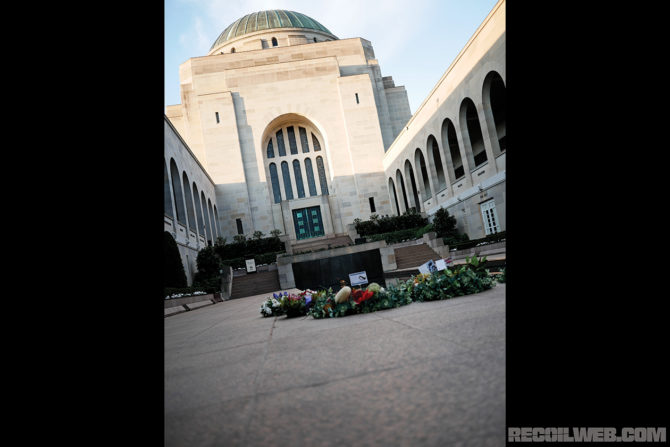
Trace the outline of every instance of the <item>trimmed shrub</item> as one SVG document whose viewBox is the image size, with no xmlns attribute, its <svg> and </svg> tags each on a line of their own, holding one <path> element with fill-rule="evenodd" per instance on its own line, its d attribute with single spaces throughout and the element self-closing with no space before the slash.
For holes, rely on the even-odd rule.
<svg viewBox="0 0 670 447">
<path fill-rule="evenodd" d="M 502 241 L 506 239 L 505 231 L 495 233 L 482 238 L 451 243 L 447 242 L 447 238 L 444 238 L 444 243 L 449 245 L 451 249 L 455 249 L 459 250 L 471 248 L 476 246 L 480 244 L 488 244 Z"/>
<path fill-rule="evenodd" d="M 220 271 L 222 267 L 221 260 L 217 254 L 215 247 L 208 246 L 199 251 L 196 260 L 198 270 L 194 276 L 194 280 L 193 283 L 194 287 L 215 288 L 220 289 L 221 279 L 221 275 Z"/>
<path fill-rule="evenodd" d="M 419 239 L 427 232 L 433 231 L 433 224 L 429 224 L 423 227 L 409 229 L 386 233 L 376 234 L 366 237 L 369 242 L 384 240 L 389 244 L 397 243 L 409 240 Z"/>
<path fill-rule="evenodd" d="M 243 258 L 258 255 L 265 255 L 269 253 L 277 253 L 285 251 L 284 243 L 280 240 L 278 236 L 264 238 L 243 240 L 241 239 L 235 242 L 228 244 L 222 244 L 214 247 L 219 257 L 223 260 L 232 260 L 238 258 Z"/>
<path fill-rule="evenodd" d="M 432 221 L 434 229 L 438 237 L 453 237 L 457 236 L 458 232 L 456 228 L 456 218 L 450 215 L 446 209 L 440 208 L 435 214 Z"/>
<path fill-rule="evenodd" d="M 411 229 L 416 229 L 420 227 L 425 227 L 428 223 L 428 219 L 423 217 L 413 209 L 399 216 L 387 216 L 379 217 L 375 214 L 371 215 L 370 220 L 364 221 L 357 219 L 354 220 L 354 225 L 358 234 L 362 237 L 378 234 L 382 234 Z"/>
</svg>

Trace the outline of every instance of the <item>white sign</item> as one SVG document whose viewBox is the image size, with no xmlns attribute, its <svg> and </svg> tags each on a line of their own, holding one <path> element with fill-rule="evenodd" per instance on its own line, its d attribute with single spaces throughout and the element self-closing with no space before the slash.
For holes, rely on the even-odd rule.
<svg viewBox="0 0 670 447">
<path fill-rule="evenodd" d="M 363 272 L 360 272 L 349 274 L 350 284 L 352 286 L 354 286 L 368 283 L 367 275 L 365 271 L 361 271 Z"/>
<path fill-rule="evenodd" d="M 246 268 L 247 272 L 254 272 L 256 271 L 255 260 L 253 259 L 248 259 L 244 262 L 246 262 Z"/>
<path fill-rule="evenodd" d="M 420 273 L 424 274 L 428 274 L 438 270 L 437 269 L 437 268 L 434 261 L 430 260 L 423 264 L 423 265 L 419 266 L 419 269 Z"/>
<path fill-rule="evenodd" d="M 448 268 L 449 266 L 453 265 L 453 262 L 451 257 L 449 257 L 449 258 L 437 260 L 435 264 L 437 268 L 438 271 L 444 270 Z"/>
</svg>

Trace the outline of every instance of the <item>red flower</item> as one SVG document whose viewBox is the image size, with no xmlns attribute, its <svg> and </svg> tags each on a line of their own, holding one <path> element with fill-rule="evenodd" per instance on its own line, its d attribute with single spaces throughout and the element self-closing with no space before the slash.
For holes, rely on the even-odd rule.
<svg viewBox="0 0 670 447">
<path fill-rule="evenodd" d="M 357 290 L 352 293 L 355 303 L 359 304 L 367 300 L 373 296 L 375 292 L 366 290 L 367 291 Z"/>
</svg>

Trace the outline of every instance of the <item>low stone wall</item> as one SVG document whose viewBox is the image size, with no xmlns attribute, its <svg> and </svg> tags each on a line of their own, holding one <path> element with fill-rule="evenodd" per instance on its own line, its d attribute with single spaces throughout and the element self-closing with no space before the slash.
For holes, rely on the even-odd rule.
<svg viewBox="0 0 670 447">
<path fill-rule="evenodd" d="M 215 294 L 196 295 L 187 297 L 170 299 L 164 300 L 165 317 L 167 316 L 205 306 L 224 301 L 220 293 L 213 293 Z"/>
<path fill-rule="evenodd" d="M 395 256 L 393 248 L 387 246 L 386 241 L 377 241 L 367 243 L 336 248 L 309 253 L 282 256 L 277 258 L 277 265 L 280 285 L 283 289 L 296 288 L 292 265 L 294 263 L 313 261 L 317 261 L 321 259 L 330 258 L 378 249 L 380 253 L 383 272 L 396 269 Z"/>
</svg>

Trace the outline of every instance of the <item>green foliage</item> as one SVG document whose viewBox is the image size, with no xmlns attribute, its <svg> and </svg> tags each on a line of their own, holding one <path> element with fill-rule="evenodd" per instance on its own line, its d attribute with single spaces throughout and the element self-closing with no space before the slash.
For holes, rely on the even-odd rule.
<svg viewBox="0 0 670 447">
<path fill-rule="evenodd" d="M 389 244 L 401 242 L 408 240 L 420 239 L 424 234 L 433 230 L 432 224 L 429 224 L 424 227 L 400 230 L 388 233 L 375 234 L 366 237 L 369 242 L 384 240 Z"/>
<path fill-rule="evenodd" d="M 263 238 L 264 234 L 262 231 L 258 230 L 256 231 L 254 231 L 253 236 L 252 236 L 254 240 L 259 240 Z"/>
<path fill-rule="evenodd" d="M 456 228 L 456 218 L 450 215 L 446 209 L 440 208 L 435 214 L 432 221 L 434 229 L 438 237 L 448 237 L 452 238 L 457 236 L 458 232 Z"/>
<path fill-rule="evenodd" d="M 506 269 L 504 268 L 502 268 L 500 274 L 496 275 L 495 280 L 499 283 L 506 283 Z"/>
<path fill-rule="evenodd" d="M 495 233 L 484 237 L 472 240 L 461 241 L 457 241 L 452 243 L 448 242 L 446 238 L 444 239 L 444 243 L 449 245 L 451 249 L 455 249 L 459 250 L 471 248 L 483 243 L 487 244 L 492 243 L 503 241 L 506 239 L 506 231 Z"/>
<path fill-rule="evenodd" d="M 246 236 L 243 234 L 238 234 L 233 237 L 235 243 L 244 243 L 246 240 Z"/>
<path fill-rule="evenodd" d="M 467 241 L 469 241 L 469 237 L 466 233 L 462 233 L 454 236 L 444 237 L 443 240 L 444 244 L 445 244 L 450 246 L 450 248 L 456 246 L 457 244 L 461 244 Z"/>
<path fill-rule="evenodd" d="M 277 237 L 273 236 L 265 238 L 244 240 L 240 239 L 235 242 L 221 246 L 215 246 L 216 251 L 219 256 L 226 264 L 231 265 L 228 261 L 235 260 L 242 257 L 242 264 L 244 259 L 254 256 L 257 263 L 268 263 L 266 262 L 261 262 L 255 257 L 258 255 L 274 255 L 285 251 L 285 247 L 283 242 Z M 269 262 L 275 262 L 274 258 Z"/>
<path fill-rule="evenodd" d="M 483 268 L 485 262 L 485 258 L 479 260 L 475 258 L 470 260 L 466 265 L 459 266 L 452 270 L 446 269 L 442 271 L 438 271 L 428 275 L 418 275 L 406 282 L 412 284 L 412 299 L 415 301 L 431 301 L 476 293 L 489 289 L 495 286 L 495 282 L 486 269 Z"/>
<path fill-rule="evenodd" d="M 308 314 L 316 319 L 341 317 L 355 314 L 371 312 L 398 307 L 411 303 L 410 291 L 403 282 L 399 287 L 391 286 L 387 289 L 380 288 L 376 291 L 370 290 L 374 292 L 372 297 L 358 304 L 351 298 L 344 302 L 335 304 L 334 300 L 335 294 L 331 288 L 319 292 L 313 296 L 314 303 L 310 309 Z"/>
<path fill-rule="evenodd" d="M 281 233 L 281 230 L 275 229 L 270 232 L 271 237 L 276 238 L 278 238 Z"/>
<path fill-rule="evenodd" d="M 198 270 L 194 276 L 193 285 L 210 289 L 214 288 L 221 289 L 221 276 L 220 271 L 223 265 L 222 266 L 221 260 L 216 251 L 216 247 L 208 246 L 199 251 L 196 260 Z"/>
<path fill-rule="evenodd" d="M 165 231 L 164 234 L 164 251 L 163 255 L 164 263 L 164 286 L 167 287 L 182 288 L 187 286 L 187 281 L 183 265 L 176 242 L 169 232 Z"/>
<path fill-rule="evenodd" d="M 425 227 L 428 223 L 428 219 L 423 217 L 414 210 L 410 210 L 399 216 L 388 216 L 380 217 L 375 214 L 371 215 L 370 220 L 364 221 L 357 219 L 354 220 L 354 225 L 358 234 L 363 237 L 378 234 L 395 232 L 401 230 L 415 229 L 419 227 Z"/>
</svg>

